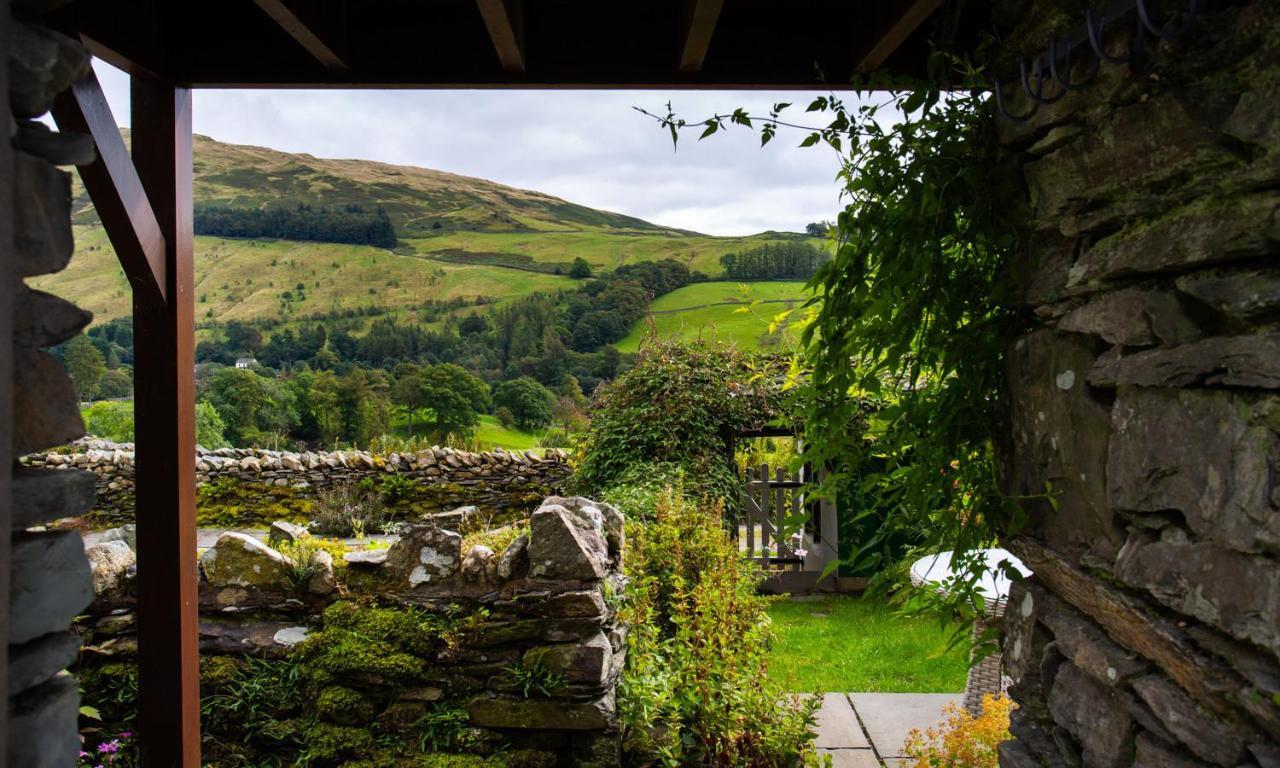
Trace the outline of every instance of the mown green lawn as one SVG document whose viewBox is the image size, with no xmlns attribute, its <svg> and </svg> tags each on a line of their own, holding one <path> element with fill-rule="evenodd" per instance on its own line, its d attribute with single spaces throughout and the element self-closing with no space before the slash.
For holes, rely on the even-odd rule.
<svg viewBox="0 0 1280 768">
<path fill-rule="evenodd" d="M 495 416 L 481 415 L 475 435 L 476 440 L 482 450 L 488 450 L 499 447 L 510 450 L 526 450 L 539 448 L 541 435 L 522 431 L 514 427 L 504 427 Z M 400 415 L 394 418 L 391 425 L 392 432 L 403 437 L 408 436 L 408 422 L 406 416 Z M 424 426 L 419 420 L 416 424 L 416 435 L 424 434 Z"/>
<path fill-rule="evenodd" d="M 732 343 L 741 348 L 750 349 L 784 345 L 794 340 L 795 336 L 791 328 L 784 327 L 773 334 L 769 334 L 769 324 L 790 307 L 799 307 L 806 297 L 803 282 L 779 281 L 742 282 L 717 281 L 689 285 L 658 298 L 650 307 L 653 325 L 661 339 L 699 339 Z M 628 336 L 615 344 L 620 352 L 634 353 L 652 332 L 648 317 L 635 323 Z"/>
<path fill-rule="evenodd" d="M 948 636 L 935 620 L 898 618 L 881 599 L 848 596 L 808 601 L 779 601 L 770 608 L 777 640 L 770 657 L 769 674 L 791 692 L 959 692 L 964 688 L 967 671 L 967 643 L 947 651 Z"/>
</svg>

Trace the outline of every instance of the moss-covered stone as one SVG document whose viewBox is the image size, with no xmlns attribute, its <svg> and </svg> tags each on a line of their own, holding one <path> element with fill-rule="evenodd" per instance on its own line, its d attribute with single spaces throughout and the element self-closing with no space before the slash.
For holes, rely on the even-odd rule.
<svg viewBox="0 0 1280 768">
<path fill-rule="evenodd" d="M 303 735 L 306 752 L 311 759 L 322 764 L 331 764 L 335 763 L 350 764 L 349 759 L 364 758 L 375 751 L 376 745 L 373 735 L 369 730 L 321 722 L 317 722 L 306 729 Z"/>
<path fill-rule="evenodd" d="M 315 700 L 315 712 L 323 720 L 342 725 L 353 726 L 365 724 L 376 715 L 376 707 L 366 696 L 352 689 L 339 685 L 335 685 L 321 689 Z"/>
<path fill-rule="evenodd" d="M 244 668 L 245 664 L 243 660 L 237 657 L 222 655 L 201 656 L 200 665 L 200 674 L 202 694 L 207 695 L 224 689 L 233 683 Z"/>
</svg>

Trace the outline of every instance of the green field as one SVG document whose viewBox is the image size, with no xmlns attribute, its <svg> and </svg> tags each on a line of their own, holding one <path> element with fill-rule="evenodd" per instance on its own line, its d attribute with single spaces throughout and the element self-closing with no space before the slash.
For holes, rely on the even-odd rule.
<svg viewBox="0 0 1280 768">
<path fill-rule="evenodd" d="M 777 639 L 769 658 L 769 675 L 791 692 L 958 692 L 964 689 L 967 671 L 967 642 L 948 650 L 949 635 L 934 619 L 898 617 L 881 599 L 856 597 L 836 597 L 813 601 L 780 601 L 769 608 Z"/>
<path fill-rule="evenodd" d="M 615 345 L 622 352 L 635 352 L 644 340 L 654 333 L 661 338 L 699 339 L 720 341 L 746 348 L 785 346 L 795 340 L 795 314 L 783 321 L 784 326 L 771 335 L 769 325 L 778 321 L 778 315 L 801 305 L 806 296 L 803 282 L 711 282 L 689 285 L 661 297 L 651 304 L 652 324 L 647 319 L 636 323 L 629 335 Z"/>
<path fill-rule="evenodd" d="M 767 242 L 798 237 L 787 233 L 765 233 L 744 237 L 715 237 L 705 235 L 634 231 L 604 228 L 532 232 L 450 232 L 431 237 L 410 239 L 406 241 L 418 253 L 429 257 L 440 255 L 451 261 L 469 257 L 480 263 L 514 263 L 527 260 L 532 268 L 549 269 L 559 266 L 564 272 L 576 257 L 582 257 L 597 269 L 611 270 L 624 264 L 671 259 L 681 262 L 691 269 L 713 276 L 722 272 L 719 258 L 727 253 L 756 247 Z"/>
<path fill-rule="evenodd" d="M 481 450 L 489 450 L 500 447 L 509 450 L 527 450 L 539 448 L 542 434 L 525 432 L 517 428 L 504 426 L 493 415 L 481 415 L 474 437 L 477 447 Z M 402 437 L 408 436 L 408 426 L 407 417 L 397 416 L 392 423 L 391 428 L 394 433 Z M 422 435 L 424 425 L 419 422 L 415 434 Z"/>
</svg>

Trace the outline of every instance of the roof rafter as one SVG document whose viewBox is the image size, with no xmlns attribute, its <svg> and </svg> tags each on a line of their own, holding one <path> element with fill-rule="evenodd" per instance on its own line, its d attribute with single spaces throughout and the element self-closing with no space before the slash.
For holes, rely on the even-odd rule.
<svg viewBox="0 0 1280 768">
<path fill-rule="evenodd" d="M 59 128 L 65 131 L 89 134 L 93 138 L 97 156 L 93 164 L 78 168 L 82 179 L 127 276 L 135 288 L 152 292 L 166 300 L 165 236 L 96 76 L 92 71 L 59 96 L 52 111 Z"/>
<path fill-rule="evenodd" d="M 687 11 L 687 23 L 685 27 L 679 67 L 680 72 L 697 72 L 702 69 L 723 5 L 723 0 L 690 0 Z"/>
<path fill-rule="evenodd" d="M 523 45 L 522 0 L 477 0 L 477 5 L 494 46 L 503 69 L 508 72 L 524 72 L 526 67 Z"/>
<path fill-rule="evenodd" d="M 317 61 L 327 69 L 336 72 L 344 72 L 349 70 L 348 64 L 327 44 L 282 0 L 255 0 L 256 4 Z"/>
<path fill-rule="evenodd" d="M 856 68 L 863 72 L 871 71 L 882 65 L 941 4 L 941 0 L 904 0 L 892 23 L 878 41 L 863 57 Z"/>
</svg>

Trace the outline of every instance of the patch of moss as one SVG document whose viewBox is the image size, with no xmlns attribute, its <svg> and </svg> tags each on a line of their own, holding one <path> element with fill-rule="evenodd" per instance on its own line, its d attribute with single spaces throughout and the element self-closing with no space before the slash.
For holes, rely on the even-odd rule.
<svg viewBox="0 0 1280 768">
<path fill-rule="evenodd" d="M 366 723 L 374 717 L 376 710 L 374 704 L 357 691 L 338 685 L 334 685 L 321 690 L 315 700 L 315 711 L 320 718 L 326 721 L 342 725 L 353 726 Z"/>
<path fill-rule="evenodd" d="M 197 525 L 209 527 L 264 527 L 277 520 L 304 523 L 309 520 L 313 503 L 306 490 L 224 477 L 212 483 L 199 486 L 197 493 Z"/>
<path fill-rule="evenodd" d="M 345 765 L 351 764 L 345 759 L 361 757 L 366 758 L 375 750 L 375 742 L 372 734 L 366 729 L 317 722 L 306 728 L 303 737 L 305 755 L 312 761 L 323 763 L 332 763 L 341 762 Z"/>
<path fill-rule="evenodd" d="M 201 656 L 200 663 L 200 674 L 202 693 L 206 694 L 227 688 L 236 681 L 246 665 L 239 657 L 221 655 L 213 656 Z"/>
<path fill-rule="evenodd" d="M 297 654 L 302 663 L 302 674 L 308 682 L 318 686 L 326 686 L 350 680 L 356 680 L 400 685 L 419 680 L 425 671 L 425 661 L 442 647 L 442 638 L 450 628 L 450 622 L 436 615 L 417 609 L 364 606 L 350 601 L 340 601 L 327 608 L 323 615 L 323 629 L 315 632 L 297 648 Z"/>
</svg>

